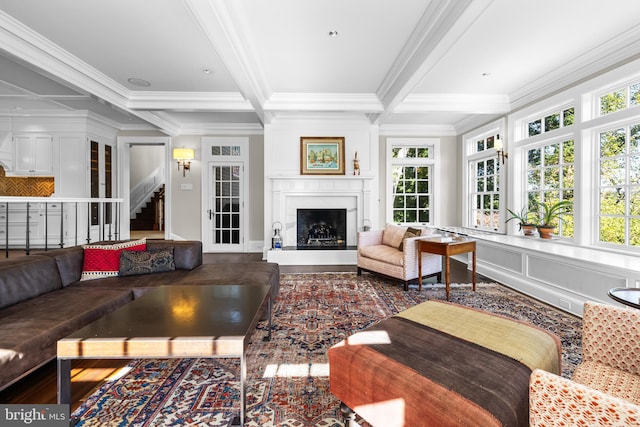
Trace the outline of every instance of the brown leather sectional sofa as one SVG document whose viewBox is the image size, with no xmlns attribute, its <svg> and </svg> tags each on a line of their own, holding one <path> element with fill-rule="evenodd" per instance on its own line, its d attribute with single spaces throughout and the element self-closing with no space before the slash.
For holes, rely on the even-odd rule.
<svg viewBox="0 0 640 427">
<path fill-rule="evenodd" d="M 175 271 L 138 275 L 109 277 L 86 281 L 80 281 L 83 263 L 83 247 L 79 246 L 49 251 L 0 261 L 0 390 L 56 357 L 56 341 L 126 304 L 153 288 L 166 285 L 217 285 L 221 284 L 272 285 L 272 299 L 277 296 L 279 289 L 279 264 L 259 262 L 202 264 L 202 242 L 193 241 L 147 240 L 147 250 L 173 247 Z"/>
</svg>

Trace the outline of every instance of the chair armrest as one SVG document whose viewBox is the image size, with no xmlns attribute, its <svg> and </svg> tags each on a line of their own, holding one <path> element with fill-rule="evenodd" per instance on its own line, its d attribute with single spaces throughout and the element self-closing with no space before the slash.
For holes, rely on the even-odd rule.
<svg viewBox="0 0 640 427">
<path fill-rule="evenodd" d="M 418 241 L 425 238 L 427 236 L 418 236 L 404 239 L 403 249 L 404 267 L 406 272 L 411 276 L 417 277 L 418 273 Z M 422 255 L 422 273 L 425 275 L 436 273 L 442 271 L 442 259 L 440 255 L 423 252 Z"/>
<path fill-rule="evenodd" d="M 358 232 L 357 237 L 357 246 L 362 247 L 373 246 L 382 244 L 383 230 L 371 230 L 369 231 L 364 231 Z"/>
<path fill-rule="evenodd" d="M 627 401 L 609 395 L 599 391 L 548 372 L 537 369 L 532 372 L 530 379 L 529 402 L 529 419 L 531 427 L 542 426 L 548 427 L 555 426 L 581 425 L 590 426 L 626 426 L 637 425 L 640 421 L 640 407 Z"/>
<path fill-rule="evenodd" d="M 640 375 L 640 310 L 587 301 L 584 306 L 583 327 L 583 340 L 582 344 L 583 360 L 592 362 L 596 362 L 638 375 Z"/>
</svg>

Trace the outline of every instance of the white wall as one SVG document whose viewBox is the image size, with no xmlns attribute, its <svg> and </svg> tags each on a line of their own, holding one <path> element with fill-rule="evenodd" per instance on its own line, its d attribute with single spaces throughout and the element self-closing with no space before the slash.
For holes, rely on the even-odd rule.
<svg viewBox="0 0 640 427">
<path fill-rule="evenodd" d="M 377 194 L 379 188 L 378 179 L 378 128 L 370 123 L 366 118 L 346 115 L 324 115 L 320 117 L 286 118 L 276 120 L 272 123 L 265 125 L 264 156 L 264 244 L 269 247 L 273 222 L 278 221 L 284 224 L 283 218 L 275 218 L 272 197 L 272 179 L 278 177 L 295 177 L 300 176 L 300 163 L 301 159 L 300 142 L 300 137 L 345 137 L 345 175 L 353 175 L 353 159 L 357 150 L 361 176 L 372 176 L 371 183 L 372 193 Z M 375 199 L 368 208 L 376 215 L 378 211 Z M 314 177 L 322 180 L 322 175 Z M 337 178 L 333 175 L 326 178 Z"/>
<path fill-rule="evenodd" d="M 147 176 L 158 168 L 164 167 L 164 147 L 160 146 L 142 145 L 132 145 L 130 149 L 130 188 L 134 188 L 144 180 Z"/>
</svg>

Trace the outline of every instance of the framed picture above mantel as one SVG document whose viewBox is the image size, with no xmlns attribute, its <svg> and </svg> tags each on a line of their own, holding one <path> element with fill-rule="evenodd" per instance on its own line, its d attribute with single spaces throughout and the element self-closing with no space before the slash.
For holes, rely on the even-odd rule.
<svg viewBox="0 0 640 427">
<path fill-rule="evenodd" d="M 345 137 L 300 137 L 300 175 L 345 175 Z"/>
</svg>

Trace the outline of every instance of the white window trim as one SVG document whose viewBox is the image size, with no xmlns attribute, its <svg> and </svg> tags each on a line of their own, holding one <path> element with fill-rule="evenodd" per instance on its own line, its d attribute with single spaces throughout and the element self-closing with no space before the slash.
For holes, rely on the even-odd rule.
<svg viewBox="0 0 640 427">
<path fill-rule="evenodd" d="M 633 254 L 637 254 L 640 250 L 631 246 L 623 246 L 622 248 L 618 245 L 600 241 L 599 228 L 599 197 L 600 179 L 599 168 L 593 167 L 591 174 L 587 176 L 590 187 L 589 192 L 595 197 L 589 197 L 591 200 L 588 206 L 588 211 L 593 219 L 588 230 L 587 244 L 594 248 L 609 251 Z M 619 128 L 626 128 L 640 123 L 640 117 L 634 107 L 635 113 L 635 117 L 627 117 L 631 113 L 617 114 L 629 111 L 629 108 L 602 117 L 607 117 L 616 114 L 616 117 L 625 116 L 619 120 L 613 120 L 605 124 L 590 128 L 583 133 L 590 143 L 589 152 L 591 156 L 590 161 L 594 164 L 599 164 L 600 159 L 599 154 L 599 139 L 600 133 L 610 131 Z M 598 98 L 594 98 L 597 102 Z"/>
<path fill-rule="evenodd" d="M 495 121 L 464 135 L 462 140 L 463 148 L 463 155 L 461 159 L 462 183 L 462 189 L 463 199 L 461 205 L 461 216 L 460 220 L 463 227 L 476 229 L 475 224 L 471 224 L 470 213 L 470 181 L 476 177 L 471 177 L 470 168 L 470 162 L 493 157 L 497 159 L 497 151 L 495 148 L 486 150 L 479 153 L 475 151 L 475 144 L 477 140 L 498 134 L 503 142 L 503 149 L 505 153 L 509 154 L 509 147 L 506 129 L 506 117 L 497 121 Z M 505 233 L 505 226 L 504 222 L 506 212 L 507 190 L 507 166 L 512 159 L 505 158 L 505 163 L 501 166 L 499 178 L 500 186 L 499 197 L 500 195 L 500 205 L 499 214 L 501 219 L 497 233 Z M 491 231 L 483 228 L 482 231 Z"/>
<path fill-rule="evenodd" d="M 393 164 L 412 163 L 417 163 L 412 159 L 392 159 L 392 147 L 397 146 L 419 146 L 432 147 L 432 155 L 426 159 L 420 159 L 420 162 L 424 162 L 432 167 L 430 177 L 432 189 L 432 200 L 430 200 L 431 212 L 430 222 L 428 224 L 420 223 L 414 223 L 417 225 L 434 225 L 439 224 L 439 220 L 442 208 L 439 203 L 440 185 L 440 181 L 439 177 L 441 173 L 439 170 L 440 160 L 440 138 L 387 138 L 385 150 L 386 166 L 386 192 L 385 217 L 386 223 L 394 223 L 393 218 L 393 185 L 391 174 Z"/>
</svg>

